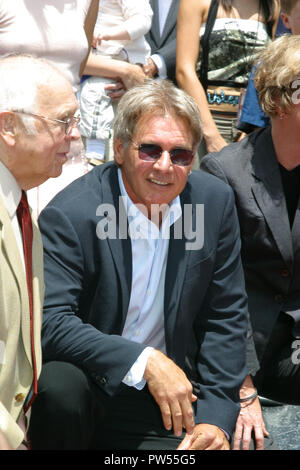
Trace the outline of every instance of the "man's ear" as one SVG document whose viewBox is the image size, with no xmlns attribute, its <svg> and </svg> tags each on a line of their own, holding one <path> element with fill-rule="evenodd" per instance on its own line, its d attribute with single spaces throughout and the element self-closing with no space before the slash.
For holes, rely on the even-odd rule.
<svg viewBox="0 0 300 470">
<path fill-rule="evenodd" d="M 9 111 L 2 111 L 4 112 L 0 112 L 0 138 L 4 141 L 6 145 L 10 146 L 14 146 L 15 144 L 16 126 L 16 117 L 14 113 Z"/>
<path fill-rule="evenodd" d="M 283 12 L 280 13 L 280 14 L 283 24 L 285 27 L 286 28 L 290 30 L 291 28 L 290 22 L 289 15 Z"/>
<path fill-rule="evenodd" d="M 124 158 L 124 145 L 119 139 L 115 139 L 113 143 L 114 157 L 114 159 L 117 165 L 121 166 L 123 164 Z"/>
</svg>

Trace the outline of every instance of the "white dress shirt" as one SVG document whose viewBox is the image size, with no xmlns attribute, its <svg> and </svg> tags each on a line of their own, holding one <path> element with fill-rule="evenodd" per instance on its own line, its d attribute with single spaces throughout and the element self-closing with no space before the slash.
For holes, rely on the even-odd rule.
<svg viewBox="0 0 300 470">
<path fill-rule="evenodd" d="M 172 2 L 172 0 L 158 0 L 158 8 L 159 24 L 160 36 L 162 36 L 166 21 Z M 164 59 L 161 55 L 156 53 L 156 54 L 151 55 L 151 58 L 157 67 L 158 73 L 159 78 L 164 79 L 168 78 L 167 77 L 167 70 L 166 65 Z"/>
<path fill-rule="evenodd" d="M 164 214 L 160 228 L 147 218 L 130 199 L 125 189 L 122 178 L 121 170 L 118 168 L 118 174 L 120 190 L 126 204 L 126 210 L 132 249 L 132 280 L 130 302 L 122 336 L 132 341 L 138 342 L 148 346 L 142 353 L 122 381 L 128 385 L 141 389 L 145 383 L 143 376 L 148 358 L 153 348 L 166 352 L 164 329 L 164 293 L 165 277 L 169 243 L 169 233 L 170 227 L 182 214 L 179 195 L 169 204 L 169 209 Z"/>
<path fill-rule="evenodd" d="M 21 199 L 22 193 L 21 189 L 14 177 L 4 164 L 0 161 L 0 196 L 11 220 L 12 227 L 15 235 L 21 258 L 25 270 L 25 265 L 23 247 L 22 236 L 20 227 L 18 221 L 16 211 Z"/>
<path fill-rule="evenodd" d="M 158 3 L 159 18 L 160 34 L 162 36 L 163 31 L 166 21 L 172 2 L 172 0 L 159 0 Z"/>
</svg>

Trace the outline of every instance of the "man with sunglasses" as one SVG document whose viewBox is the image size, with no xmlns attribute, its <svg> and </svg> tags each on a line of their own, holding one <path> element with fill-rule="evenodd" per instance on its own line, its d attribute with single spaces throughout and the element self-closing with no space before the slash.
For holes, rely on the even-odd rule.
<svg viewBox="0 0 300 470">
<path fill-rule="evenodd" d="M 44 287 L 43 274 L 43 255 L 41 237 L 35 220 L 28 205 L 26 192 L 51 177 L 57 177 L 60 173 L 70 147 L 71 140 L 80 138 L 74 115 L 78 105 L 70 84 L 56 68 L 44 60 L 25 55 L 13 55 L 0 59 L 0 449 L 10 449 L 23 448 L 26 444 L 26 424 L 29 411 L 37 392 L 37 381 L 41 368 L 41 317 Z"/>
<path fill-rule="evenodd" d="M 66 188 L 44 209 L 39 219 L 45 247 L 45 273 L 46 293 L 43 330 L 44 366 L 39 385 L 39 394 L 32 411 L 30 436 L 33 449 L 182 449 L 227 449 L 239 410 L 239 388 L 245 376 L 246 300 L 239 250 L 239 232 L 232 191 L 216 178 L 199 171 L 191 172 L 194 156 L 202 136 L 198 107 L 188 95 L 167 81 L 149 81 L 128 91 L 120 101 L 114 127 L 115 163 L 110 162 L 98 167 Z M 185 357 L 192 358 L 197 365 L 193 374 L 185 363 Z"/>
</svg>

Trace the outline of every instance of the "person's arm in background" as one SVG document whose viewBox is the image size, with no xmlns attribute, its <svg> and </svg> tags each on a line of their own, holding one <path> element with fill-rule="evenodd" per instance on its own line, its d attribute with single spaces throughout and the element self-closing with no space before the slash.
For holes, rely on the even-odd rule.
<svg viewBox="0 0 300 470">
<path fill-rule="evenodd" d="M 122 95 L 124 92 L 124 88 L 127 89 L 144 82 L 145 78 L 145 74 L 142 68 L 138 65 L 128 63 L 124 61 L 107 58 L 94 54 L 90 54 L 85 68 L 84 73 L 88 75 L 98 76 L 115 79 L 119 81 L 119 85 L 117 88 L 123 90 Z"/>
<path fill-rule="evenodd" d="M 196 65 L 199 53 L 200 36 L 199 36 L 202 23 L 206 22 L 208 10 L 207 2 L 203 0 L 181 0 L 178 16 L 177 25 L 177 45 L 176 68 L 176 78 L 179 86 L 194 98 L 198 105 L 200 112 L 207 152 L 218 151 L 227 145 L 224 139 L 220 134 L 209 110 L 206 94 L 200 82 L 196 73 Z"/>
<path fill-rule="evenodd" d="M 95 25 L 96 23 L 99 7 L 99 0 L 91 0 L 91 3 L 86 17 L 85 20 L 84 26 L 85 32 L 87 39 L 89 48 L 88 49 L 88 53 L 87 55 L 81 64 L 80 69 L 80 77 L 81 77 L 85 68 L 90 52 L 92 44 Z"/>
<path fill-rule="evenodd" d="M 135 40 L 145 35 L 150 30 L 152 22 L 153 13 L 148 0 L 140 0 L 137 2 L 132 2 L 132 0 L 122 0 L 121 4 L 124 21 L 119 25 L 111 27 L 99 32 L 98 36 L 100 40 Z"/>
<path fill-rule="evenodd" d="M 108 85 L 107 89 L 112 91 L 111 99 L 118 99 L 123 95 L 125 90 L 143 82 L 145 79 L 145 75 L 143 70 L 139 65 L 131 64 L 127 62 L 102 57 L 91 53 L 90 49 L 93 39 L 94 29 L 98 13 L 99 0 L 92 0 L 92 2 L 85 23 L 85 29 L 89 44 L 89 53 L 85 60 L 81 66 L 81 74 L 87 75 L 98 76 L 115 79 L 116 83 Z"/>
</svg>

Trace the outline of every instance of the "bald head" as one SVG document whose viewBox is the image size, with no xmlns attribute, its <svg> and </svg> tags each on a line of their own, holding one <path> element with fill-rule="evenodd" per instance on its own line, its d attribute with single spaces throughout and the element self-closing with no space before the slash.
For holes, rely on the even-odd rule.
<svg viewBox="0 0 300 470">
<path fill-rule="evenodd" d="M 60 71 L 53 65 L 44 59 L 31 56 L 32 55 L 15 54 L 17 55 L 9 55 L 0 59 L 0 111 L 5 110 L 14 110 L 30 112 L 37 112 L 39 99 L 46 94 L 49 87 L 58 86 L 69 86 L 71 91 L 71 85 Z M 23 115 L 24 125 L 29 131 L 31 119 Z M 35 131 L 32 127 L 31 131 Z"/>
<path fill-rule="evenodd" d="M 79 139 L 80 135 L 74 120 L 70 132 L 66 132 L 66 125 L 74 116 L 78 108 L 78 103 L 68 80 L 52 65 L 45 60 L 26 55 L 16 55 L 0 59 L 0 160 L 8 169 L 15 178 L 21 188 L 26 190 L 41 184 L 49 178 L 59 176 L 62 170 L 62 166 L 67 160 L 67 155 L 70 150 L 71 141 Z"/>
</svg>

